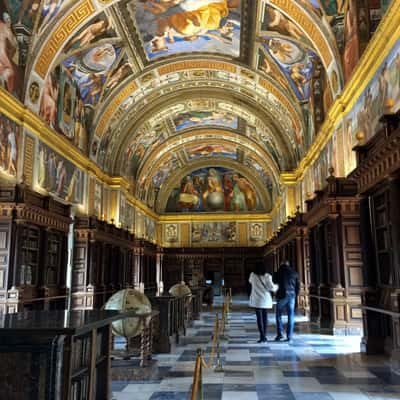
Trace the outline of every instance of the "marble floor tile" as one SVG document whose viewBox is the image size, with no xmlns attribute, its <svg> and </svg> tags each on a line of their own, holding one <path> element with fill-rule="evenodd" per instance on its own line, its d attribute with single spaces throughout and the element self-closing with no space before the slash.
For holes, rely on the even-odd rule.
<svg viewBox="0 0 400 400">
<path fill-rule="evenodd" d="M 296 317 L 296 332 L 293 342 L 289 343 L 273 341 L 261 344 L 257 344 L 258 335 L 255 316 L 247 307 L 247 301 L 235 299 L 225 332 L 229 339 L 220 342 L 220 359 L 225 372 L 215 372 L 216 357 L 211 363 L 212 338 L 211 334 L 214 325 L 215 311 L 202 313 L 200 319 L 194 323 L 185 336 L 181 336 L 179 344 L 173 346 L 171 354 L 155 354 L 149 367 L 140 368 L 137 360 L 114 360 L 112 364 L 112 382 L 113 400 L 186 400 L 190 397 L 197 348 L 201 347 L 205 351 L 204 358 L 211 368 L 203 368 L 203 400 L 368 400 L 400 400 L 400 376 L 392 372 L 388 358 L 381 356 L 370 356 L 360 353 L 360 337 L 341 337 L 313 334 L 307 320 L 302 317 Z M 269 313 L 269 338 L 275 337 L 273 315 Z M 124 341 L 116 338 L 117 346 L 124 346 Z"/>
<path fill-rule="evenodd" d="M 234 392 L 224 391 L 222 395 L 222 400 L 259 400 L 259 397 L 257 396 L 257 392 Z"/>
</svg>

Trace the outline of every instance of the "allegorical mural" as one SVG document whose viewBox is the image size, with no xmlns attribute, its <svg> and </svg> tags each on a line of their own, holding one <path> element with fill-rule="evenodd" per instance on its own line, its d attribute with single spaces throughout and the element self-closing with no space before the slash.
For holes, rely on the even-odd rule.
<svg viewBox="0 0 400 400">
<path fill-rule="evenodd" d="M 200 52 L 218 53 L 236 57 L 240 54 L 240 32 L 241 10 L 240 0 L 176 0 L 172 1 L 142 1 L 136 2 L 136 20 L 144 45 L 149 60 L 174 54 Z"/>
<path fill-rule="evenodd" d="M 344 138 L 343 143 L 344 153 L 344 160 L 346 160 L 346 174 L 350 173 L 355 167 L 355 156 L 352 152 L 352 147 L 357 143 L 356 136 L 357 132 L 364 132 L 366 142 L 381 128 L 380 117 L 385 113 L 391 113 L 400 109 L 400 42 L 399 40 L 381 66 L 350 112 L 346 117 L 344 123 Z"/>
<path fill-rule="evenodd" d="M 148 240 L 152 242 L 156 240 L 156 222 L 152 219 L 146 216 L 144 222 L 145 232 L 145 236 Z"/>
<path fill-rule="evenodd" d="M 263 208 L 256 190 L 254 186 L 244 177 L 237 172 L 230 169 L 219 167 L 209 167 L 194 171 L 182 179 L 180 186 L 173 190 L 168 200 L 166 212 L 207 212 L 230 211 L 239 212 L 260 210 Z"/>
<path fill-rule="evenodd" d="M 307 50 L 301 47 L 294 41 L 287 39 L 268 36 L 263 36 L 264 41 L 263 45 L 267 52 L 277 64 L 286 77 L 299 100 L 305 100 L 309 99 L 311 92 L 311 80 L 318 58 L 316 54 L 311 50 Z"/>
<path fill-rule="evenodd" d="M 266 5 L 263 20 L 261 26 L 261 30 L 275 33 L 282 36 L 287 36 L 302 42 L 311 48 L 313 46 L 307 37 L 299 27 L 290 19 L 286 16 L 279 10 L 269 5 Z"/>
<path fill-rule="evenodd" d="M 174 117 L 174 124 L 177 132 L 185 129 L 197 127 L 202 126 L 218 126 L 233 129 L 238 129 L 238 117 L 226 111 L 222 110 L 216 111 L 189 111 L 179 114 Z"/>
<path fill-rule="evenodd" d="M 39 150 L 37 154 L 37 183 L 39 187 L 69 202 L 74 203 L 82 204 L 83 200 L 84 184 L 84 176 L 82 172 L 71 163 L 59 155 L 47 146 L 42 143 L 39 143 Z"/>
<path fill-rule="evenodd" d="M 237 146 L 225 144 L 198 144 L 200 145 L 187 146 L 185 149 L 187 156 L 189 160 L 193 160 L 198 159 L 204 157 L 224 157 L 234 159 L 238 159 L 238 152 L 241 152 Z"/>
<path fill-rule="evenodd" d="M 26 18 L 31 23 L 32 13 L 28 10 L 25 18 L 25 13 L 20 14 L 12 2 L 6 2 L 8 6 L 6 6 L 2 0 L 0 3 L 0 85 L 16 97 L 20 99 L 23 85 L 23 60 L 21 60 L 20 44 L 17 39 L 16 23 L 18 24 L 19 19 Z M 14 6 L 9 8 L 10 3 Z M 29 9 L 29 4 L 25 7 Z"/>
<path fill-rule="evenodd" d="M 16 123 L 12 121 L 4 115 L 0 114 L 0 171 L 12 176 L 17 177 L 18 157 L 20 146 L 21 135 L 20 134 L 20 127 Z"/>
<path fill-rule="evenodd" d="M 178 159 L 174 153 L 171 153 L 158 167 L 156 172 L 152 178 L 152 183 L 153 187 L 159 189 L 171 173 L 172 171 L 176 171 L 182 167 L 182 163 Z"/>
<path fill-rule="evenodd" d="M 226 243 L 234 243 L 238 241 L 238 237 L 237 226 L 236 222 L 211 222 L 207 223 L 193 223 L 191 231 L 191 243 L 196 245 L 197 244 L 203 244 L 207 245 Z"/>
<path fill-rule="evenodd" d="M 126 172 L 127 176 L 135 178 L 137 174 L 141 162 L 146 154 L 150 154 L 151 151 L 159 144 L 167 138 L 166 133 L 162 129 L 162 127 L 157 126 L 152 129 L 146 130 L 142 132 L 138 132 L 133 141 L 128 148 L 126 154 L 127 165 L 128 169 Z M 107 150 L 107 145 L 106 147 L 103 143 L 101 147 Z"/>
</svg>

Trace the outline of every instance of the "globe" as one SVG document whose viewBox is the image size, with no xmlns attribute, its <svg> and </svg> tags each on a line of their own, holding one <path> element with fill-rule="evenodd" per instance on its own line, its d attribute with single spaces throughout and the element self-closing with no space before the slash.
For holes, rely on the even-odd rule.
<svg viewBox="0 0 400 400">
<path fill-rule="evenodd" d="M 223 209 L 224 205 L 224 193 L 220 192 L 211 192 L 207 197 L 207 205 L 209 209 L 214 210 L 218 210 Z"/>
<path fill-rule="evenodd" d="M 172 286 L 169 290 L 169 292 L 172 296 L 177 297 L 181 297 L 189 295 L 192 293 L 190 288 L 182 281 L 182 282 L 176 284 Z"/>
<path fill-rule="evenodd" d="M 104 307 L 105 310 L 134 311 L 138 314 L 147 314 L 152 311 L 151 304 L 148 298 L 142 293 L 134 289 L 123 289 L 111 296 Z M 114 335 L 122 336 L 128 338 L 138 336 L 142 331 L 144 327 L 144 320 L 141 318 L 133 317 L 119 320 L 112 323 L 112 331 Z"/>
</svg>

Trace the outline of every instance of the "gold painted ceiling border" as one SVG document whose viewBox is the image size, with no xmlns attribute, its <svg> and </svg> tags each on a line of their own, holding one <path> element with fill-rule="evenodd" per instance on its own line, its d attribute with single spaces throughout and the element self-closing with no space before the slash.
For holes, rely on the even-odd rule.
<svg viewBox="0 0 400 400">
<path fill-rule="evenodd" d="M 190 70 L 206 69 L 212 71 L 228 72 L 237 75 L 244 69 L 255 76 L 254 83 L 259 86 L 261 90 L 271 94 L 289 113 L 293 117 L 293 122 L 299 130 L 303 128 L 301 121 L 301 113 L 287 97 L 286 93 L 280 87 L 276 86 L 258 72 L 248 67 L 230 62 L 213 59 L 207 60 L 200 60 L 195 58 L 190 60 L 171 61 L 167 64 L 161 65 L 157 64 L 150 70 L 146 70 L 145 74 L 153 73 L 158 73 L 158 77 L 154 75 L 155 80 L 167 74 Z M 122 88 L 115 97 L 111 97 L 105 105 L 93 119 L 97 121 L 95 132 L 95 136 L 102 138 L 111 120 L 114 113 L 116 113 L 121 105 L 140 88 L 139 82 L 142 75 L 139 74 L 130 81 L 125 88 Z M 170 86 L 168 85 L 161 85 L 140 99 L 146 101 L 146 97 L 152 97 L 154 92 L 158 90 L 162 90 L 163 86 Z M 262 94 L 257 91 L 260 96 Z"/>
<path fill-rule="evenodd" d="M 140 210 L 148 216 L 154 219 L 158 218 L 157 214 L 130 194 L 131 184 L 123 177 L 110 176 L 102 171 L 100 167 L 69 142 L 67 139 L 53 130 L 38 116 L 10 94 L 4 88 L 0 87 L 0 112 L 17 123 L 24 129 L 32 133 L 41 141 L 72 163 L 81 170 L 92 175 L 111 189 L 122 189 L 127 191 L 127 198 L 132 205 Z"/>
<path fill-rule="evenodd" d="M 271 222 L 272 220 L 271 213 L 250 213 L 236 214 L 234 215 L 226 213 L 200 213 L 196 214 L 190 213 L 191 214 L 168 215 L 159 215 L 158 223 L 171 223 L 194 222 L 223 222 L 227 221 L 238 222 L 250 222 L 254 221 L 261 222 Z"/>
</svg>

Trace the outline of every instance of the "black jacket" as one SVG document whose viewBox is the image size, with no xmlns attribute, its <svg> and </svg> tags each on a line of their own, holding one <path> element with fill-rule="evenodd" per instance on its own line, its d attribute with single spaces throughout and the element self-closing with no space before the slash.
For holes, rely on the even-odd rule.
<svg viewBox="0 0 400 400">
<path fill-rule="evenodd" d="M 293 295 L 298 296 L 300 288 L 299 277 L 297 272 L 290 267 L 286 265 L 282 265 L 279 269 L 274 275 L 274 283 L 278 284 L 279 288 L 277 292 L 277 298 L 280 299 L 284 298 L 287 295 Z"/>
</svg>

